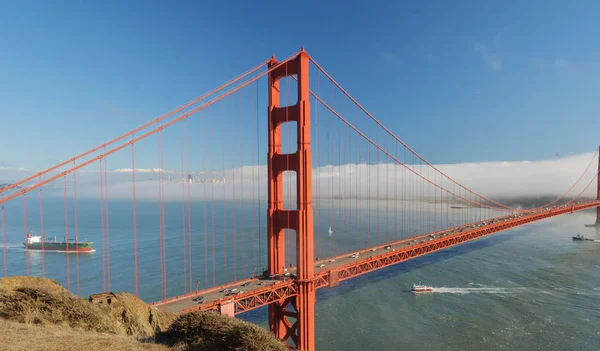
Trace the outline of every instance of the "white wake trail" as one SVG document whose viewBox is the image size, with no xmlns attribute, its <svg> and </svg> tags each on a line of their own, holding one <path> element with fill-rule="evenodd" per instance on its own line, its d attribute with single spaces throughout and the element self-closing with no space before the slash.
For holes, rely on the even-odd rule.
<svg viewBox="0 0 600 351">
<path fill-rule="evenodd" d="M 473 293 L 488 294 L 502 294 L 517 293 L 526 289 L 524 288 L 506 288 L 496 287 L 474 288 L 460 288 L 438 287 L 434 287 L 432 292 L 435 293 L 460 294 L 469 294 Z"/>
</svg>

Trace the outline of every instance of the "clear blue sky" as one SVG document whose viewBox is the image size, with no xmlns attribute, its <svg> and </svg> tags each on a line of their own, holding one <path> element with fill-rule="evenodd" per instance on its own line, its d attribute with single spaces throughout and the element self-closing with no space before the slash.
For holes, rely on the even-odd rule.
<svg viewBox="0 0 600 351">
<path fill-rule="evenodd" d="M 464 1 L 450 2 L 298 1 L 294 2 L 254 1 L 177 2 L 121 1 L 13 1 L 0 4 L 0 164 L 33 168 L 46 167 L 84 151 L 168 111 L 213 88 L 275 54 L 282 58 L 303 47 L 367 108 L 411 146 L 432 162 L 540 159 L 591 151 L 600 143 L 600 27 L 598 23 L 600 3 L 592 1 Z"/>
</svg>

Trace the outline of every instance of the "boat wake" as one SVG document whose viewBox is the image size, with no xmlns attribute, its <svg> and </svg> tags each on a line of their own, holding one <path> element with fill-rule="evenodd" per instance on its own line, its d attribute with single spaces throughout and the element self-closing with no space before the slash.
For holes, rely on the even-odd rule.
<svg viewBox="0 0 600 351">
<path fill-rule="evenodd" d="M 14 249 L 22 250 L 24 251 L 25 249 L 23 244 L 21 243 L 7 243 L 6 245 L 6 249 L 9 250 L 16 250 Z M 0 246 L 0 250 L 1 250 L 3 246 L 1 244 Z"/>
<path fill-rule="evenodd" d="M 526 289 L 524 288 L 506 288 L 496 287 L 474 288 L 458 288 L 438 287 L 434 287 L 432 292 L 435 293 L 458 294 L 504 294 L 517 293 Z"/>
</svg>

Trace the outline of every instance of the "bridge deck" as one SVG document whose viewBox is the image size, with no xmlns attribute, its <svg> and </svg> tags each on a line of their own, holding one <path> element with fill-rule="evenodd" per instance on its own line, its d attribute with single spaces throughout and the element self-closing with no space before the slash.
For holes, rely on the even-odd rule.
<svg viewBox="0 0 600 351">
<path fill-rule="evenodd" d="M 580 202 L 573 206 L 561 206 L 491 219 L 484 222 L 477 222 L 390 243 L 359 251 L 359 258 L 352 258 L 350 253 L 330 259 L 315 262 L 315 286 L 319 288 L 336 285 L 338 282 L 385 267 L 482 237 L 546 218 L 600 206 L 600 201 Z M 262 279 L 255 278 L 243 280 L 233 283 L 200 291 L 158 302 L 151 304 L 156 308 L 173 312 L 185 312 L 195 310 L 218 310 L 220 304 L 230 301 L 235 302 L 235 312 L 240 313 L 267 305 L 273 302 L 296 294 L 295 279 L 282 280 Z M 242 292 L 231 296 L 225 296 L 227 289 L 237 289 Z M 204 296 L 204 301 L 199 303 L 192 300 L 198 296 Z M 294 273 L 293 267 L 289 272 Z"/>
</svg>

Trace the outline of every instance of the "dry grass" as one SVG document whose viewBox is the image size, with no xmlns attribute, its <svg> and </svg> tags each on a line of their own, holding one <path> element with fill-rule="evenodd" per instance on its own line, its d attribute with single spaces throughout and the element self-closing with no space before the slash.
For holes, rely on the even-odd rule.
<svg viewBox="0 0 600 351">
<path fill-rule="evenodd" d="M 0 350 L 5 351 L 65 351 L 94 350 L 129 351 L 173 351 L 173 349 L 162 345 L 147 343 L 143 343 L 130 336 L 122 336 L 74 329 L 55 326 L 43 326 L 29 325 L 7 321 L 0 319 Z"/>
<path fill-rule="evenodd" d="M 0 279 L 0 317 L 8 320 L 27 324 L 48 325 L 59 325 L 88 330 L 119 335 L 130 335 L 138 337 L 152 337 L 158 331 L 165 330 L 175 318 L 175 314 L 165 312 L 151 308 L 142 301 L 127 293 L 119 293 L 110 305 L 100 304 L 92 304 L 88 300 L 76 297 L 68 292 L 57 282 L 49 279 L 34 277 L 12 277 Z"/>
<path fill-rule="evenodd" d="M 180 316 L 176 319 L 168 330 L 157 334 L 157 341 L 173 346 L 179 346 L 191 351 L 243 350 L 248 351 L 279 350 L 283 351 L 287 349 L 285 345 L 266 330 L 254 324 L 237 319 L 224 316 L 211 312 L 191 312 Z"/>
<path fill-rule="evenodd" d="M 212 312 L 195 312 L 178 316 L 155 309 L 128 293 L 118 293 L 111 304 L 96 304 L 70 294 L 56 281 L 44 278 L 28 277 L 0 278 L 0 350 L 127 350 L 138 351 L 169 350 L 173 351 L 228 350 L 288 350 L 283 344 L 267 331 L 251 323 L 219 315 Z M 155 344 L 154 339 L 169 346 Z M 141 343 L 146 339 L 149 343 Z"/>
</svg>

